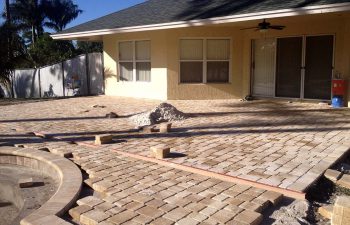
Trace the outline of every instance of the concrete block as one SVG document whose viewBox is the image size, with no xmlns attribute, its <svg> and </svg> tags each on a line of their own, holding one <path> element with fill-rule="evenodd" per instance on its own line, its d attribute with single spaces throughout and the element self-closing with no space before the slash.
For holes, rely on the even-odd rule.
<svg viewBox="0 0 350 225">
<path fill-rule="evenodd" d="M 152 147 L 150 148 L 151 154 L 152 156 L 158 159 L 163 159 L 168 157 L 170 153 L 170 148 L 165 146 L 154 146 L 156 147 Z"/>
<path fill-rule="evenodd" d="M 107 144 L 112 142 L 113 136 L 109 134 L 105 134 L 103 135 L 96 135 L 95 138 L 95 144 L 98 145 Z"/>
<path fill-rule="evenodd" d="M 160 133 L 167 133 L 171 131 L 171 129 L 172 123 L 165 123 L 160 125 L 160 130 L 159 128 Z"/>
<path fill-rule="evenodd" d="M 344 175 L 335 183 L 338 185 L 345 188 L 350 189 L 350 175 Z"/>
<path fill-rule="evenodd" d="M 324 174 L 325 177 L 331 181 L 335 183 L 340 177 L 341 177 L 342 173 L 336 170 L 329 169 L 328 168 Z"/>
<path fill-rule="evenodd" d="M 23 178 L 22 180 L 21 178 L 18 182 L 20 188 L 25 188 L 33 186 L 34 183 L 33 178 Z"/>
<path fill-rule="evenodd" d="M 327 206 L 323 206 L 318 209 L 318 213 L 323 216 L 323 217 L 328 219 L 331 220 L 333 212 L 334 206 L 332 205 L 325 205 Z"/>
</svg>

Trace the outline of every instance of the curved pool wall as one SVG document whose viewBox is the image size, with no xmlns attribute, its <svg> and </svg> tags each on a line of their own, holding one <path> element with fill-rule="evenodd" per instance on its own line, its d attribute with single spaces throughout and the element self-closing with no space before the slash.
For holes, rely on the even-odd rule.
<svg viewBox="0 0 350 225">
<path fill-rule="evenodd" d="M 69 160 L 62 157 L 57 156 L 50 153 L 26 148 L 2 147 L 0 149 L 0 164 L 10 164 L 28 167 L 38 171 L 45 175 L 50 177 L 58 183 L 58 187 L 56 193 L 45 203 L 37 210 L 32 213 L 21 220 L 20 225 L 31 225 L 55 223 L 60 224 L 60 223 L 65 224 L 65 221 L 64 221 L 58 217 L 61 216 L 74 204 L 80 193 L 82 182 L 82 177 L 81 172 L 75 164 Z M 20 199 L 18 203 L 20 206 Z"/>
</svg>

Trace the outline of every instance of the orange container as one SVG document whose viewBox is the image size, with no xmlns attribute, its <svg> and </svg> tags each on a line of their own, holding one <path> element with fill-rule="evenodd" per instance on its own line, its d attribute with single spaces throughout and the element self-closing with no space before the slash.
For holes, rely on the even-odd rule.
<svg viewBox="0 0 350 225">
<path fill-rule="evenodd" d="M 346 80 L 342 79 L 333 79 L 332 82 L 332 90 L 333 96 L 344 96 L 346 92 L 347 83 Z"/>
</svg>

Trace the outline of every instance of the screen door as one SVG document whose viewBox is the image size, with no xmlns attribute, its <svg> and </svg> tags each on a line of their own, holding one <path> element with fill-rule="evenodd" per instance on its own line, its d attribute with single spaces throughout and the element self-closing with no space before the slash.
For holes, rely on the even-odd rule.
<svg viewBox="0 0 350 225">
<path fill-rule="evenodd" d="M 301 75 L 302 61 L 302 57 L 303 37 L 289 37 L 287 38 L 281 38 L 277 39 L 277 53 L 276 76 L 276 97 L 299 98 L 301 97 Z"/>
<path fill-rule="evenodd" d="M 334 37 L 331 35 L 326 35 L 324 36 L 310 36 L 306 37 L 305 66 L 304 94 L 304 98 L 309 99 L 318 99 L 327 100 L 331 99 L 331 84 L 333 68 L 333 47 Z"/>
</svg>

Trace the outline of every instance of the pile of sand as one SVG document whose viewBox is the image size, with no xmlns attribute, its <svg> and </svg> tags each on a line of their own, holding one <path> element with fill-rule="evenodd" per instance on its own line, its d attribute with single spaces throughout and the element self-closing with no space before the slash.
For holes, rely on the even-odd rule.
<svg viewBox="0 0 350 225">
<path fill-rule="evenodd" d="M 310 224 L 307 220 L 309 208 L 310 206 L 308 202 L 306 201 L 300 201 L 296 200 L 291 203 L 280 208 L 274 208 L 268 209 L 273 212 L 272 213 L 269 217 L 265 217 L 263 223 L 262 221 L 262 225 L 268 225 L 266 224 L 273 225 L 310 225 Z"/>
<path fill-rule="evenodd" d="M 152 125 L 163 122 L 176 121 L 183 120 L 187 118 L 186 114 L 178 110 L 173 106 L 171 104 L 165 103 L 161 103 L 161 104 L 152 110 L 147 112 L 141 113 L 130 117 L 130 120 L 138 127 L 140 127 Z"/>
</svg>

